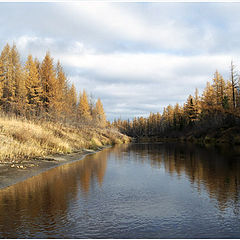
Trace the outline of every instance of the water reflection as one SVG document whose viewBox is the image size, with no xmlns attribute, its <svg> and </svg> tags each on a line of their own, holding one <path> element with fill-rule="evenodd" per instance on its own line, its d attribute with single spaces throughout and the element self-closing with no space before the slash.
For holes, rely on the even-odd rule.
<svg viewBox="0 0 240 240">
<path fill-rule="evenodd" d="M 213 236 L 219 238 L 220 235 L 213 235 L 217 232 L 226 236 L 236 237 L 240 231 L 238 227 L 239 205 L 240 167 L 239 159 L 233 154 L 227 156 L 217 151 L 185 144 L 132 144 L 113 147 L 93 155 L 89 155 L 82 160 L 71 164 L 64 165 L 0 191 L 0 238 L 7 238 L 81 238 L 125 238 L 155 238 L 172 236 L 173 238 L 190 236 L 205 237 Z M 227 231 L 222 227 L 228 225 Z"/>
<path fill-rule="evenodd" d="M 22 224 L 31 225 L 30 230 L 34 231 L 34 227 L 41 225 L 43 231 L 50 232 L 61 222 L 67 222 L 66 218 L 69 205 L 77 198 L 80 190 L 83 198 L 86 197 L 90 189 L 91 183 L 98 183 L 101 187 L 103 180 L 107 165 L 107 157 L 109 153 L 109 149 L 105 149 L 100 156 L 94 155 L 89 155 L 82 160 L 71 164 L 67 164 L 51 170 L 7 188 L 0 191 L 0 227 L 1 237 L 5 238 L 9 237 L 13 238 L 17 238 L 21 232 Z M 26 235 L 31 238 L 31 231 Z M 35 222 L 32 220 L 38 220 Z"/>
<path fill-rule="evenodd" d="M 124 155 L 128 154 L 130 159 L 139 163 L 149 163 L 154 168 L 159 168 L 163 167 L 166 172 L 173 176 L 175 174 L 180 177 L 183 175 L 188 177 L 189 181 L 192 183 L 193 187 L 197 186 L 198 190 L 207 190 L 211 198 L 215 198 L 219 204 L 219 208 L 223 210 L 227 206 L 229 201 L 234 203 L 238 206 L 240 182 L 240 157 L 231 150 L 233 149 L 224 149 L 225 156 L 221 148 L 219 152 L 214 149 L 207 149 L 203 147 L 197 147 L 196 145 L 186 144 L 164 143 L 166 144 L 140 144 L 126 145 L 119 148 L 115 148 L 115 153 L 119 162 L 122 160 Z"/>
</svg>

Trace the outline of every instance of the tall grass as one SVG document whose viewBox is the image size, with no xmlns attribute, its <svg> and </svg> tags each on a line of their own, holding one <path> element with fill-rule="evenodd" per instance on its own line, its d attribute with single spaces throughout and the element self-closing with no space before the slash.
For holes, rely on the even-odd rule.
<svg viewBox="0 0 240 240">
<path fill-rule="evenodd" d="M 124 143 L 129 141 L 128 137 L 113 129 L 103 129 L 95 127 L 83 125 L 80 127 L 67 126 L 60 123 L 43 121 L 33 121 L 11 117 L 0 116 L 0 162 L 19 162 L 25 159 L 49 155 L 55 153 L 67 153 L 86 148 L 95 149 L 104 145 L 108 145 L 118 143 Z"/>
</svg>

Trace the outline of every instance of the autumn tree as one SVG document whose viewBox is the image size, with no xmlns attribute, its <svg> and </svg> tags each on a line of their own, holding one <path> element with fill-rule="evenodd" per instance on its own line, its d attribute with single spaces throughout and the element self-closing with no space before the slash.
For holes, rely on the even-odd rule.
<svg viewBox="0 0 240 240">
<path fill-rule="evenodd" d="M 42 107 L 43 93 L 42 86 L 38 70 L 36 64 L 33 60 L 32 55 L 29 55 L 27 60 L 25 64 L 25 78 L 26 94 L 28 109 L 31 115 L 39 115 L 41 111 Z"/>
<path fill-rule="evenodd" d="M 50 54 L 51 53 L 47 52 L 45 57 L 41 65 L 40 75 L 42 83 L 43 91 L 43 105 L 46 112 L 51 113 L 55 112 L 57 105 L 56 93 L 57 91 L 56 86 L 57 88 L 56 72 L 54 68 L 53 60 L 50 56 Z"/>
<path fill-rule="evenodd" d="M 65 102 L 66 106 L 65 113 L 65 117 L 67 118 L 74 119 L 76 118 L 77 110 L 77 94 L 76 89 L 74 85 L 75 84 L 72 84 L 69 90 L 67 90 Z"/>
<path fill-rule="evenodd" d="M 52 120 L 66 121 L 75 125 L 76 125 L 82 122 L 77 120 L 87 121 L 92 120 L 92 116 L 96 113 L 95 123 L 103 126 L 107 125 L 107 121 L 100 98 L 95 105 L 93 98 L 88 99 L 87 95 L 85 91 L 80 96 L 79 104 L 77 106 L 77 95 L 75 86 L 69 84 L 63 68 L 59 62 L 55 65 L 48 51 L 41 63 L 36 57 L 33 61 L 33 57 L 29 55 L 24 65 L 21 64 L 20 57 L 15 44 L 12 45 L 6 44 L 0 55 L 0 108 L 4 113 L 25 116 L 30 119 L 32 116 L 47 117 Z"/>
<path fill-rule="evenodd" d="M 5 82 L 5 76 L 4 67 L 2 61 L 0 61 L 0 108 L 1 108 L 3 104 L 2 102 L 3 94 L 3 90 Z"/>
<path fill-rule="evenodd" d="M 56 81 L 55 100 L 55 111 L 56 111 L 58 115 L 62 115 L 66 109 L 66 100 L 68 89 L 68 85 L 67 78 L 59 61 L 58 62 L 56 68 Z"/>
<path fill-rule="evenodd" d="M 16 85 L 14 79 L 14 75 L 13 73 L 14 69 L 11 54 L 11 48 L 9 44 L 7 44 L 3 49 L 2 54 L 1 52 L 0 60 L 2 64 L 4 76 L 3 90 L 2 100 L 1 98 L 2 107 L 5 112 L 10 112 L 12 109 L 14 100 L 15 92 L 15 87 Z"/>
<path fill-rule="evenodd" d="M 207 82 L 206 86 L 201 96 L 199 96 L 198 89 L 196 89 L 195 94 L 189 96 L 183 106 L 183 107 L 178 104 L 173 107 L 169 105 L 163 109 L 162 115 L 151 113 L 148 118 L 139 117 L 129 121 L 118 119 L 120 120 L 114 122 L 114 126 L 117 126 L 122 132 L 131 136 L 138 137 L 142 136 L 146 134 L 150 137 L 157 136 L 172 136 L 189 131 L 191 134 L 195 133 L 201 129 L 201 130 L 205 131 L 204 134 L 211 128 L 217 129 L 222 126 L 224 128 L 227 126 L 233 126 L 235 124 L 240 122 L 240 77 L 237 76 L 233 63 L 231 63 L 231 79 L 226 82 L 218 71 L 215 72 L 211 83 Z"/>
<path fill-rule="evenodd" d="M 215 101 L 214 96 L 214 90 L 212 86 L 208 81 L 207 84 L 203 92 L 201 101 L 202 105 L 202 107 L 203 113 L 208 114 L 213 111 L 215 105 L 214 102 Z"/>
<path fill-rule="evenodd" d="M 173 119 L 174 115 L 173 106 L 169 104 L 166 109 L 165 116 L 167 123 L 166 125 L 169 127 L 173 126 Z"/>
<path fill-rule="evenodd" d="M 79 102 L 77 112 L 78 118 L 80 121 L 84 121 L 85 122 L 91 120 L 92 117 L 91 117 L 89 104 L 87 95 L 85 90 L 84 89 L 82 95 L 80 92 L 79 97 Z"/>
<path fill-rule="evenodd" d="M 215 107 L 219 110 L 220 110 L 224 107 L 226 98 L 225 99 L 226 93 L 226 85 L 224 80 L 222 76 L 216 71 L 213 79 L 213 83 L 214 99 L 215 103 L 214 101 Z"/>
<path fill-rule="evenodd" d="M 189 96 L 186 103 L 185 103 L 184 107 L 184 111 L 188 120 L 190 124 L 194 122 L 198 119 L 197 106 L 192 95 L 189 95 Z"/>
<path fill-rule="evenodd" d="M 156 124 L 155 122 L 155 118 L 153 113 L 151 112 L 147 120 L 147 129 L 148 135 L 152 135 L 154 134 L 155 124 Z"/>
<path fill-rule="evenodd" d="M 13 44 L 10 54 L 11 54 L 11 60 L 13 69 L 12 72 L 13 81 L 15 85 L 15 91 L 13 99 L 14 103 L 15 113 L 19 115 L 20 115 L 24 114 L 26 103 L 26 93 L 25 80 L 20 60 L 20 56 L 17 49 L 15 44 Z"/>
<path fill-rule="evenodd" d="M 181 128 L 183 123 L 182 119 L 183 111 L 180 105 L 178 103 L 174 106 L 173 115 L 173 125 L 175 129 L 179 129 Z"/>
<path fill-rule="evenodd" d="M 94 113 L 96 105 L 95 102 L 96 102 L 94 97 L 92 93 L 89 95 L 88 101 L 89 103 L 90 112 L 91 116 L 95 117 L 94 116 Z"/>
<path fill-rule="evenodd" d="M 95 106 L 94 112 L 95 120 L 97 121 L 97 125 L 98 123 L 101 127 L 105 127 L 106 125 L 106 118 L 102 103 L 99 97 L 98 99 Z"/>
</svg>

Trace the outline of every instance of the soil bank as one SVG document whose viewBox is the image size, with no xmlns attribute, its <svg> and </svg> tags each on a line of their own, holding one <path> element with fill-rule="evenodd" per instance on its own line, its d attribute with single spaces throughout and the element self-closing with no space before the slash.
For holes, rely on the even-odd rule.
<svg viewBox="0 0 240 240">
<path fill-rule="evenodd" d="M 5 188 L 32 177 L 56 167 L 65 164 L 81 160 L 88 154 L 93 154 L 100 151 L 105 148 L 112 147 L 110 146 L 106 146 L 100 148 L 100 146 L 97 150 L 85 149 L 81 150 L 68 154 L 58 154 L 50 155 L 46 157 L 37 158 L 29 160 L 23 161 L 20 163 L 0 163 L 0 189 Z"/>
</svg>

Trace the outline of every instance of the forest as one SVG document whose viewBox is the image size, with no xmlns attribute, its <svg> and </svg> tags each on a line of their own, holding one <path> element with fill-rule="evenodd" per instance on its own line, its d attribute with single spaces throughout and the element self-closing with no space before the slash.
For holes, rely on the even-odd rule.
<svg viewBox="0 0 240 240">
<path fill-rule="evenodd" d="M 78 94 L 74 85 L 70 83 L 59 61 L 56 64 L 48 51 L 41 62 L 36 58 L 31 55 L 28 56 L 26 62 L 22 64 L 19 53 L 14 43 L 12 46 L 6 44 L 1 53 L 0 58 L 0 108 L 2 116 L 14 117 L 21 118 L 33 121 L 44 121 L 55 122 L 76 127 L 97 127 L 104 128 L 111 125 L 106 119 L 105 113 L 100 99 L 96 100 L 84 90 Z M 240 143 L 239 135 L 240 131 L 239 125 L 240 121 L 240 85 L 239 76 L 232 61 L 230 67 L 230 78 L 226 81 L 217 70 L 211 82 L 207 82 L 206 86 L 201 96 L 196 88 L 194 95 L 189 95 L 186 101 L 183 105 L 176 103 L 174 106 L 170 105 L 164 108 L 162 113 L 150 113 L 149 117 L 136 117 L 132 120 L 114 120 L 111 126 L 118 130 L 122 133 L 137 139 L 144 138 L 152 139 L 156 137 L 161 138 L 200 139 L 205 141 L 213 139 L 217 139 L 221 142 L 229 142 Z"/>
<path fill-rule="evenodd" d="M 240 143 L 240 140 L 238 136 L 240 132 L 239 126 L 240 120 L 240 85 L 239 76 L 233 63 L 231 61 L 230 72 L 230 79 L 226 81 L 218 71 L 215 72 L 212 82 L 207 82 L 207 84 L 201 96 L 197 88 L 193 95 L 189 95 L 186 101 L 183 105 L 176 103 L 175 106 L 169 105 L 163 109 L 163 113 L 150 113 L 149 117 L 136 117 L 132 120 L 127 120 L 115 119 L 113 125 L 119 129 L 123 133 L 136 138 L 139 139 L 146 137 L 152 139 L 156 137 L 163 138 L 173 138 L 189 140 L 197 139 L 207 141 L 216 140 L 220 142 L 229 142 Z"/>
<path fill-rule="evenodd" d="M 104 127 L 106 124 L 106 117 L 100 98 L 96 102 L 93 97 L 87 95 L 86 91 L 80 92 L 78 97 L 74 84 L 70 85 L 62 66 L 61 65 L 59 60 L 55 66 L 54 60 L 48 51 L 41 63 L 37 58 L 33 58 L 30 54 L 25 62 L 22 66 L 18 51 L 15 44 L 12 46 L 6 44 L 1 53 L 0 58 L 0 110 L 6 115 L 11 115 L 24 117 L 28 119 L 44 119 L 52 121 L 59 121 L 65 123 L 70 123 L 71 125 L 86 124 L 98 125 Z"/>
<path fill-rule="evenodd" d="M 42 157 L 57 153 L 70 153 L 87 149 L 91 149 L 95 150 L 104 146 L 119 143 L 127 142 L 131 139 L 112 128 L 106 118 L 102 103 L 99 98 L 96 100 L 84 90 L 78 94 L 74 85 L 70 83 L 59 61 L 56 64 L 48 51 L 41 62 L 30 54 L 23 64 L 15 44 L 12 45 L 6 44 L 1 53 L 0 58 L 0 139 L 1 143 L 0 148 L 0 162 L 20 162 L 26 159 L 31 159 L 37 157 Z"/>
</svg>

